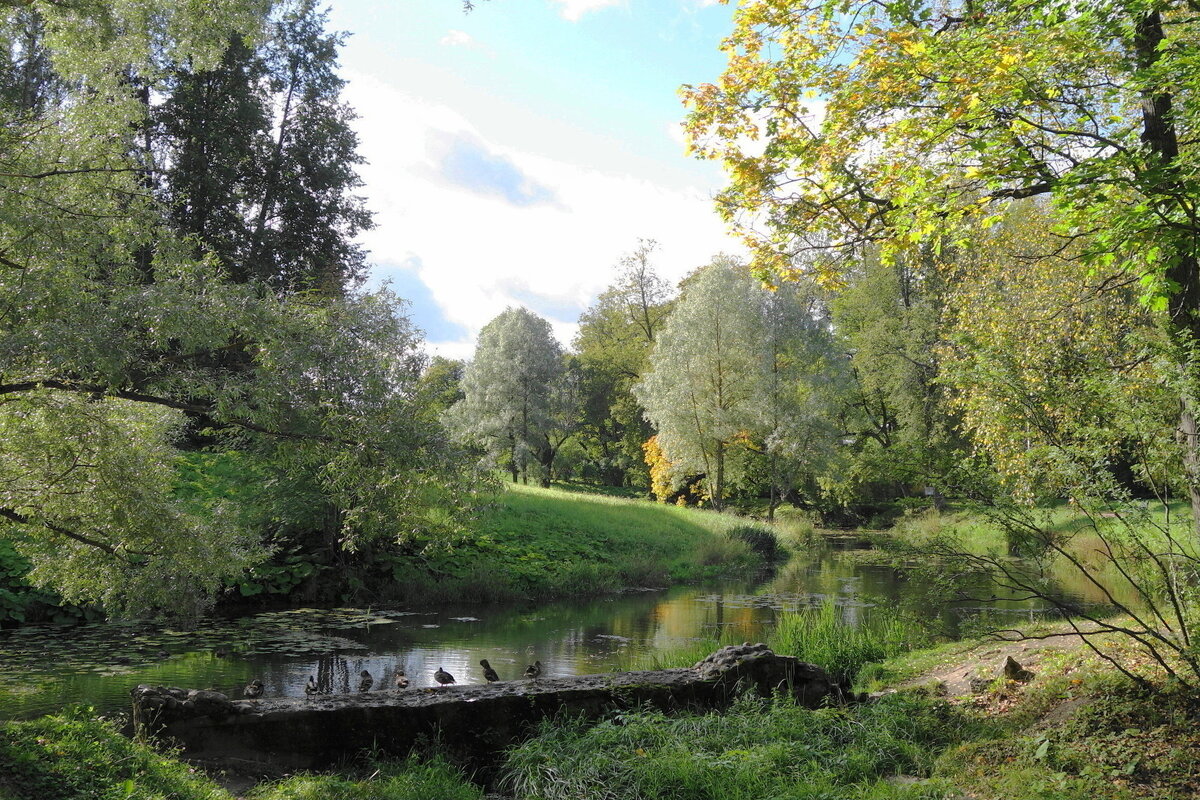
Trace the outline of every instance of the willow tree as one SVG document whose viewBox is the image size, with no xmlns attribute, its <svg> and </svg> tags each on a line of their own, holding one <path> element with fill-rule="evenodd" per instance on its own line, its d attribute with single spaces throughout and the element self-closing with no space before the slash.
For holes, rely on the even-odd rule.
<svg viewBox="0 0 1200 800">
<path fill-rule="evenodd" d="M 313 495 L 337 511 L 332 533 L 343 547 L 374 537 L 401 537 L 436 521 L 453 468 L 442 459 L 448 449 L 411 408 L 424 356 L 401 301 L 387 293 L 341 293 L 329 298 L 276 292 L 266 282 L 238 282 L 207 243 L 182 235 L 154 189 L 154 148 L 143 146 L 150 116 L 146 100 L 164 97 L 179 63 L 200 72 L 220 66 L 231 41 L 259 42 L 272 6 L 261 0 L 225 0 L 200 5 L 150 1 L 106 3 L 0 2 L 0 29 L 25 37 L 3 57 L 30 78 L 20 84 L 0 80 L 0 523 L 0 533 L 32 561 L 31 579 L 76 603 L 101 603 L 107 612 L 196 611 L 228 579 L 267 554 L 252 512 L 272 486 L 246 486 L 254 501 L 184 497 L 178 488 L 182 456 L 176 444 L 188 423 L 220 434 L 223 448 L 267 452 L 279 473 L 307 475 Z M 311 514 L 311 496 L 293 495 L 290 508 L 274 507 L 270 513 Z"/>
<path fill-rule="evenodd" d="M 1200 331 L 1200 217 L 1197 213 L 1199 150 L 1185 144 L 1200 115 L 1194 6 L 1181 0 L 1101 0 L 1083 5 L 1062 0 L 929 2 L 750 0 L 738 10 L 733 34 L 725 44 L 730 64 L 718 83 L 686 88 L 691 138 L 702 155 L 723 160 L 732 179 L 718 206 L 740 227 L 764 272 L 788 273 L 796 253 L 814 249 L 823 255 L 818 272 L 835 281 L 847 258 L 867 243 L 880 243 L 886 259 L 925 241 L 966 245 L 974 226 L 999 220 L 1006 205 L 1022 198 L 1045 196 L 1057 210 L 1059 243 L 1076 242 L 1078 258 L 1098 269 L 1116 268 L 1140 284 L 1141 295 L 1169 335 L 1168 367 L 1160 377 L 1174 385 L 1181 402 L 1178 420 L 1182 481 L 1191 500 L 1194 531 L 1200 531 L 1200 454 L 1197 436 L 1196 338 Z"/>
<path fill-rule="evenodd" d="M 761 304 L 763 291 L 757 280 L 739 263 L 727 257 L 720 257 L 691 276 L 658 336 L 648 371 L 633 390 L 657 431 L 657 443 L 671 460 L 676 475 L 703 473 L 708 494 L 715 510 L 722 510 L 730 477 L 729 451 L 748 438 L 759 419 L 765 377 L 769 373 L 765 326 Z"/>
<path fill-rule="evenodd" d="M 541 464 L 541 484 L 548 486 L 558 449 L 571 431 L 574 408 L 563 400 L 574 391 L 570 372 L 565 369 L 562 350 L 545 319 L 523 308 L 508 308 L 488 323 L 480 332 L 473 359 L 464 369 L 461 384 L 463 398 L 447 411 L 446 422 L 459 438 L 483 448 L 489 462 L 507 466 L 514 481 L 527 480 L 531 463 Z"/>
</svg>

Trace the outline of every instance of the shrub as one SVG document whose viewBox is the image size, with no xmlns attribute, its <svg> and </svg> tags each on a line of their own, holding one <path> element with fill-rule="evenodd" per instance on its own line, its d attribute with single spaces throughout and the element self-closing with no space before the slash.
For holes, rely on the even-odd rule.
<svg viewBox="0 0 1200 800">
<path fill-rule="evenodd" d="M 781 560 L 784 554 L 774 531 L 767 527 L 747 525 L 739 525 L 730 529 L 727 534 L 731 538 L 744 542 L 753 551 L 769 564 Z"/>
<path fill-rule="evenodd" d="M 728 537 L 713 536 L 702 539 L 696 548 L 695 557 L 698 564 L 707 567 L 731 564 L 735 564 L 749 558 L 752 552 L 747 544 L 740 540 Z"/>
</svg>

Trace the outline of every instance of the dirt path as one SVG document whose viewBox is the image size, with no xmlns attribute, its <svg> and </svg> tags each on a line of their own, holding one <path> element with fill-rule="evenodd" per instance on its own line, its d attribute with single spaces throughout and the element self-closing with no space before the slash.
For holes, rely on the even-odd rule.
<svg viewBox="0 0 1200 800">
<path fill-rule="evenodd" d="M 1044 638 L 1013 641 L 991 640 L 982 642 L 951 657 L 949 661 L 930 670 L 917 677 L 898 684 L 897 689 L 939 682 L 949 697 L 961 697 L 980 693 L 980 684 L 989 683 L 1000 675 L 1007 658 L 1011 656 L 1023 668 L 1037 674 L 1041 663 L 1047 655 L 1086 647 L 1082 636 L 1066 631 L 1061 635 L 1055 635 Z"/>
</svg>

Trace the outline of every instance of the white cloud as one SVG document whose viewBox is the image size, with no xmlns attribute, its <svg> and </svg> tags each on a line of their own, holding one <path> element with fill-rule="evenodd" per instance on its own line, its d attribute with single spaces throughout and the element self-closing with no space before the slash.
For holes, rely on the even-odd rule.
<svg viewBox="0 0 1200 800">
<path fill-rule="evenodd" d="M 464 46 L 468 47 L 477 46 L 476 40 L 469 34 L 463 31 L 451 29 L 439 40 L 439 44 L 446 46 Z"/>
<path fill-rule="evenodd" d="M 683 123 L 679 122 L 668 122 L 665 128 L 667 135 L 671 140 L 679 145 L 682 150 L 688 148 L 688 140 Z"/>
<path fill-rule="evenodd" d="M 608 7 L 622 5 L 624 0 L 551 0 L 561 6 L 561 15 L 570 22 L 577 22 L 584 14 Z"/>
<path fill-rule="evenodd" d="M 564 345 L 570 345 L 578 315 L 613 278 L 616 261 L 636 246 L 638 237 L 657 238 L 661 246 L 654 263 L 666 279 L 675 281 L 719 251 L 742 252 L 716 215 L 707 190 L 669 188 L 632 175 L 595 169 L 544 156 L 494 140 L 463 114 L 447 106 L 406 94 L 367 76 L 352 76 L 345 97 L 359 112 L 360 151 L 369 162 L 361 169 L 369 205 L 376 213 L 376 228 L 362 236 L 374 263 L 412 264 L 445 318 L 470 333 L 457 342 L 432 342 L 433 349 L 448 356 L 469 356 L 478 330 L 508 305 L 524 305 L 548 318 Z M 484 192 L 446 175 L 444 141 L 466 141 L 486 155 L 483 164 L 502 165 L 501 178 L 517 176 L 553 194 L 554 202 L 526 203 L 505 192 Z M 388 277 L 383 271 L 372 278 L 376 283 Z"/>
</svg>

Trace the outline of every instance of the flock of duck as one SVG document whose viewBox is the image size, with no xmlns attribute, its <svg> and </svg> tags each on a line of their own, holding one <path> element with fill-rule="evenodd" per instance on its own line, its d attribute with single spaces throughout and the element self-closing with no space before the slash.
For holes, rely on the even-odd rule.
<svg viewBox="0 0 1200 800">
<path fill-rule="evenodd" d="M 243 688 L 243 696 L 250 699 L 257 699 L 263 696 L 264 684 L 260 679 L 254 679 Z M 441 687 L 457 683 L 454 676 L 440 666 L 433 674 L 434 679 Z M 498 673 L 492 667 L 487 659 L 482 659 L 480 663 L 485 681 L 490 684 L 500 681 Z M 369 692 L 376 682 L 369 671 L 364 669 L 360 672 L 359 692 Z M 525 668 L 523 675 L 524 679 L 535 680 L 541 675 L 543 668 L 539 659 Z M 398 668 L 395 673 L 394 682 L 395 689 L 403 690 L 409 688 L 410 682 L 404 670 Z M 323 693 L 319 688 L 314 676 L 310 675 L 304 688 L 305 694 L 310 696 Z"/>
</svg>

